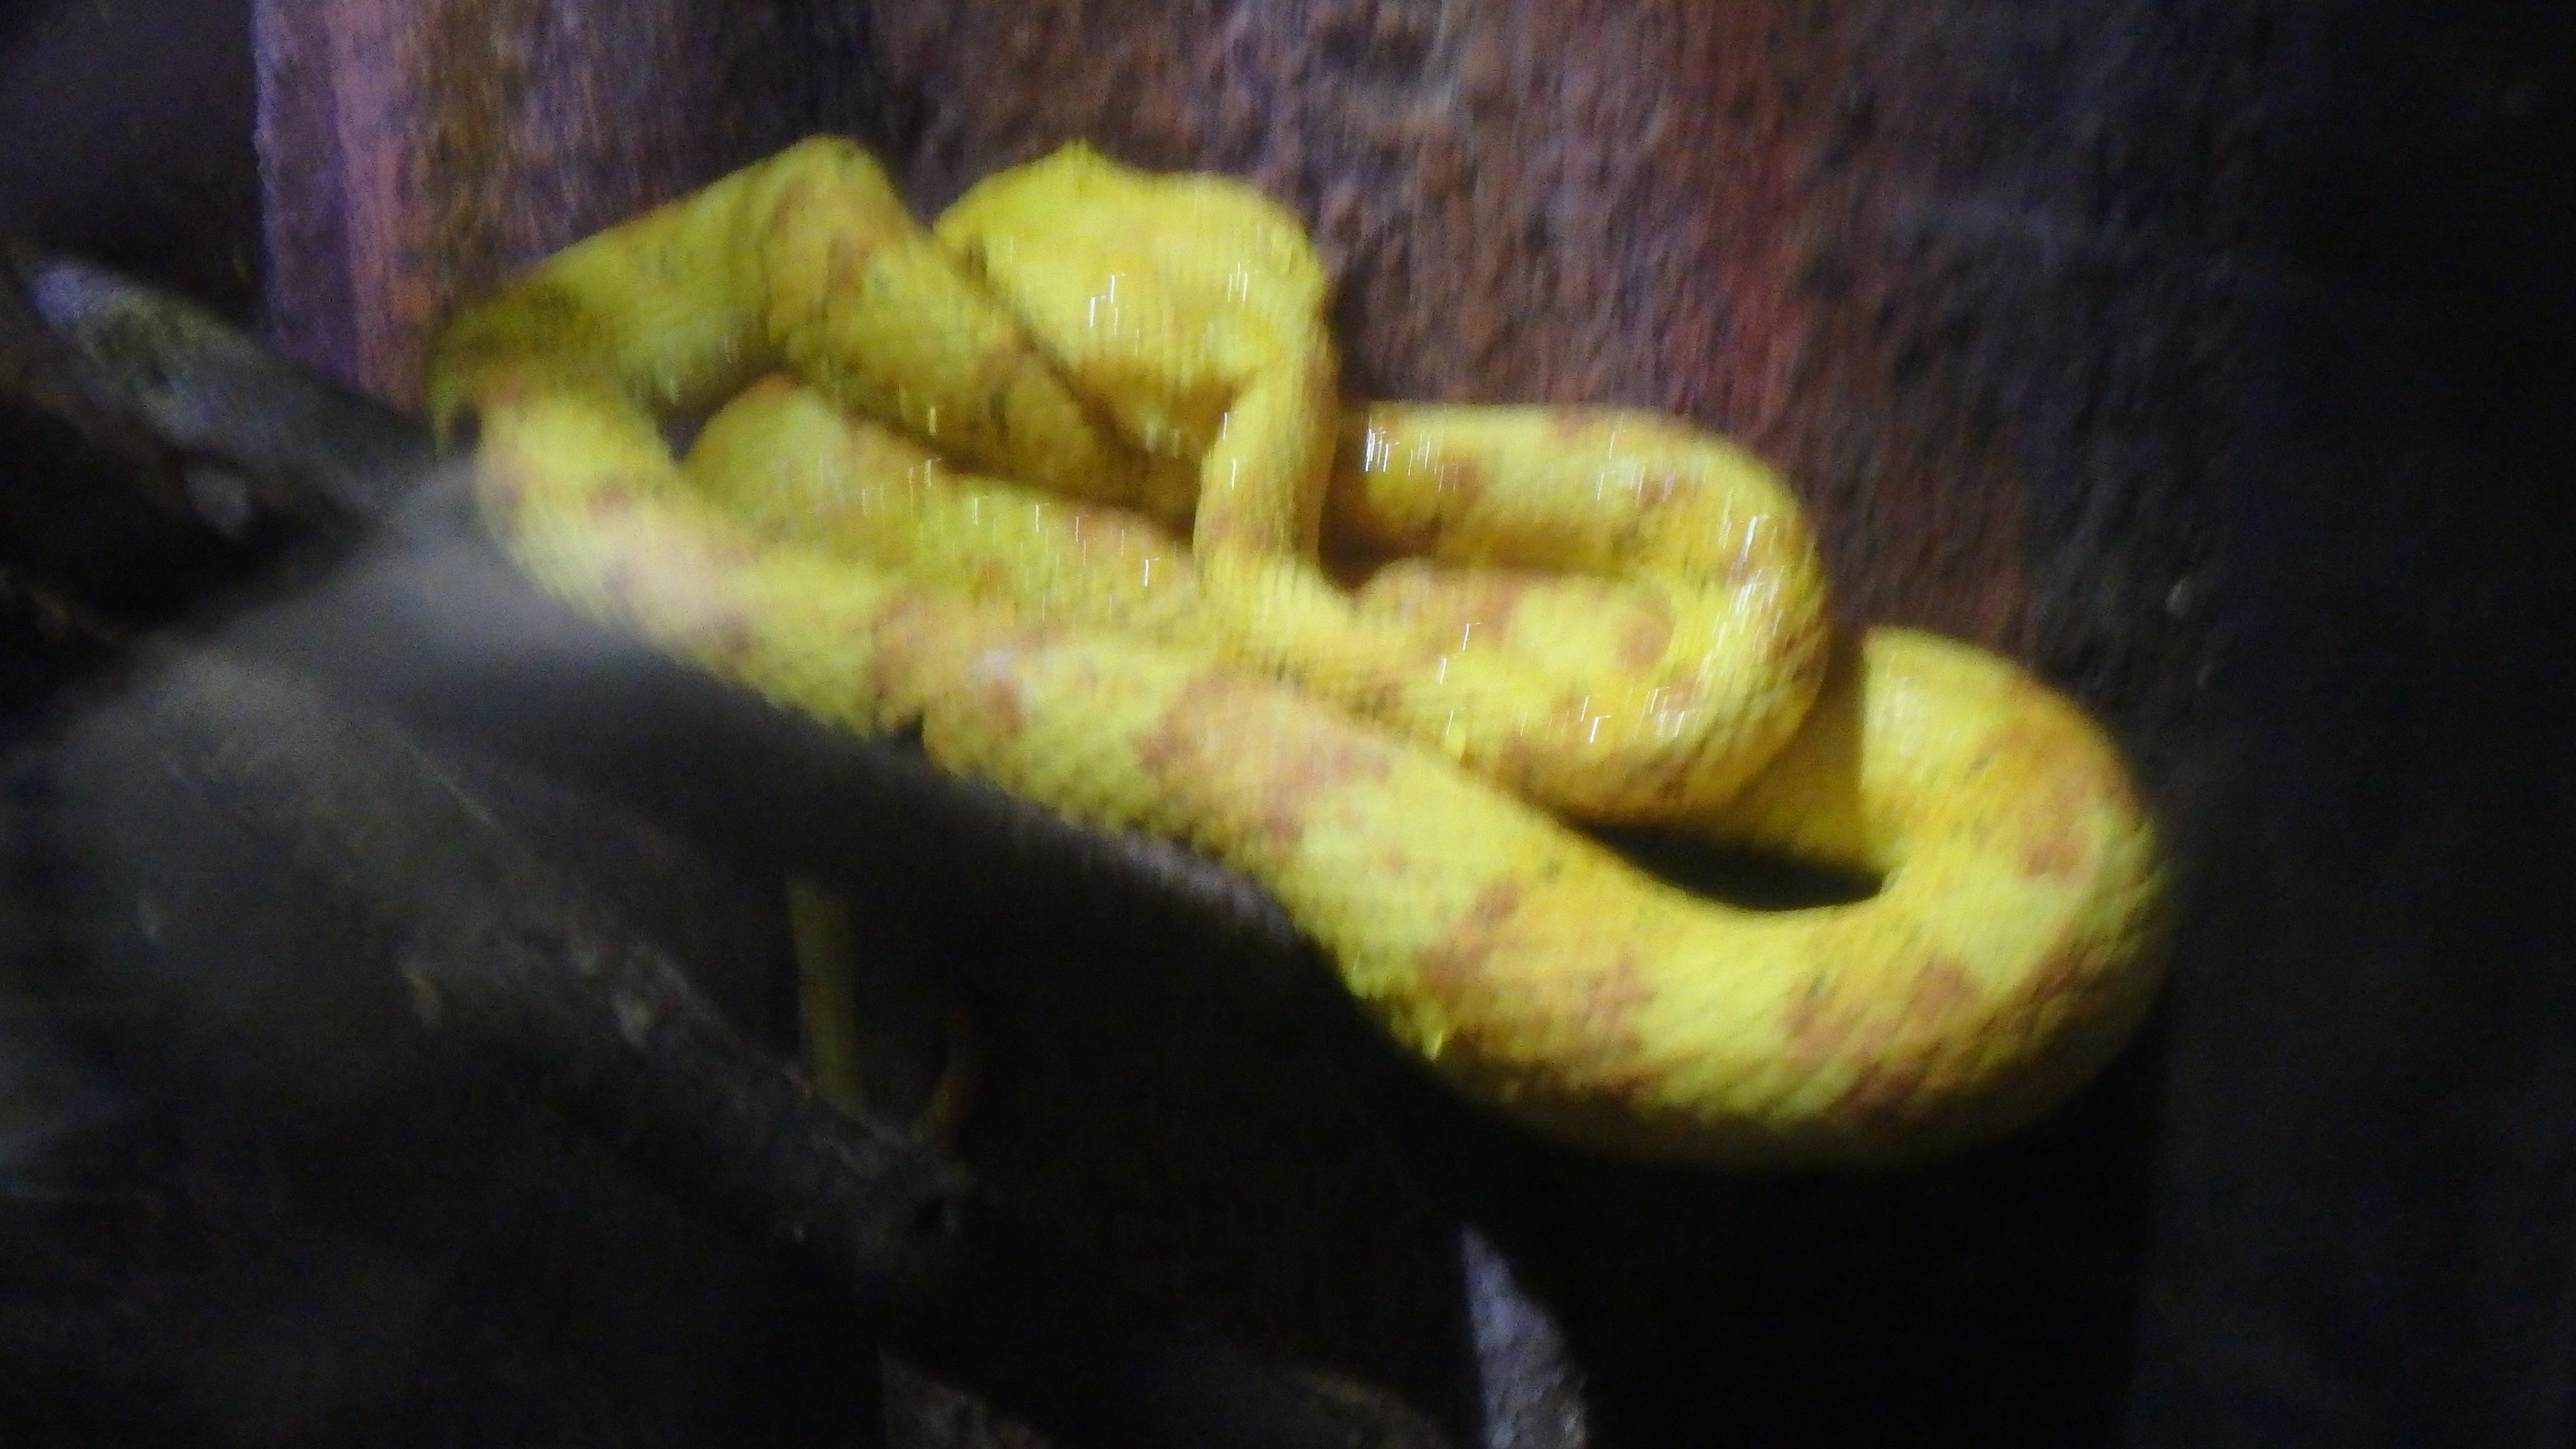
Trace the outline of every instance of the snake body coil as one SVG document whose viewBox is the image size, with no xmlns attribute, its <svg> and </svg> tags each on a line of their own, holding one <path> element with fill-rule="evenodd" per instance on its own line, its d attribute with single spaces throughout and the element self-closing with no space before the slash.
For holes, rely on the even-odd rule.
<svg viewBox="0 0 2576 1449">
<path fill-rule="evenodd" d="M 863 151 L 818 139 L 573 247 L 455 319 L 432 367 L 435 409 L 479 418 L 478 485 L 492 527 L 551 592 L 786 705 L 865 734 L 917 728 L 930 756 L 1094 825 L 1174 837 L 1256 878 L 1278 898 L 1390 1031 L 1461 1087 L 1542 1131 L 1615 1150 L 1716 1162 L 1863 1161 L 1916 1154 L 2003 1131 L 2064 1095 L 2114 1049 L 2152 994 L 2160 868 L 2151 830 L 2109 740 L 2079 710 L 2003 659 L 1906 630 L 1832 642 L 1820 563 L 1792 495 L 1750 455 L 1669 419 L 1626 411 L 1341 403 L 1319 267 L 1296 224 L 1252 191 L 1216 177 L 1145 177 L 1078 147 L 986 181 L 925 232 Z M 1879 877 L 1870 900 L 1779 913 L 1693 897 L 1631 866 L 1566 820 L 1649 823 L 1791 852 Z M 705 419 L 683 463 L 664 440 L 671 417 Z"/>
</svg>

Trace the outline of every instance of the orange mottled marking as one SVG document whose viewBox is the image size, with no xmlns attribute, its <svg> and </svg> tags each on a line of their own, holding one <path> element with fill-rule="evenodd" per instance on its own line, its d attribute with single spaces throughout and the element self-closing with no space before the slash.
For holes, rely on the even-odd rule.
<svg viewBox="0 0 2576 1449">
<path fill-rule="evenodd" d="M 1152 731 L 1139 740 L 1135 751 L 1144 770 L 1163 782 L 1177 778 L 1194 768 L 1207 751 L 1198 726 L 1205 710 L 1228 694 L 1234 682 L 1220 671 L 1209 670 L 1195 676 L 1177 692 Z"/>
<path fill-rule="evenodd" d="M 2069 878 L 2082 870 L 2089 857 L 2086 823 L 2088 797 L 2083 792 L 2060 788 L 2026 820 L 2032 833 L 2024 842 L 2018 864 L 2023 874 L 2036 878 Z"/>
<path fill-rule="evenodd" d="M 1444 459 L 1437 467 L 1434 499 L 1429 510 L 1406 520 L 1400 530 L 1377 540 L 1382 547 L 1395 556 L 1428 557 L 1436 553 L 1440 538 L 1457 520 L 1474 510 L 1491 489 L 1490 479 L 1480 466 L 1467 459 Z"/>
<path fill-rule="evenodd" d="M 1881 1127 L 1893 1126 L 1909 1115 L 1909 1108 L 1919 1109 L 1924 1105 L 1931 1074 L 1929 1063 L 1919 1057 L 1872 1062 L 1860 1069 L 1833 1106 L 1833 1115 L 1841 1120 Z"/>
<path fill-rule="evenodd" d="M 1828 978 L 1813 978 L 1783 1016 L 1790 1052 L 1802 1068 L 1809 1069 L 1840 1054 L 1860 1027 L 1860 1017 L 1836 995 Z"/>
<path fill-rule="evenodd" d="M 1657 1075 L 1639 1060 L 1643 1039 L 1636 1018 L 1655 999 L 1650 971 L 1631 949 L 1538 977 L 1497 969 L 1497 958 L 1511 950 L 1526 899 L 1518 882 L 1500 878 L 1487 884 L 1445 935 L 1419 957 L 1425 984 L 1449 1017 L 1452 1049 L 1488 1069 L 1499 1069 L 1520 1079 L 1520 1089 L 1563 1101 L 1633 1102 L 1648 1093 Z"/>
<path fill-rule="evenodd" d="M 1608 1104 L 1623 1115 L 1640 1108 L 1660 1074 L 1642 1058 L 1643 1039 L 1635 1019 L 1654 998 L 1646 970 L 1634 953 L 1624 950 L 1603 963 L 1564 980 L 1560 987 L 1533 994 L 1496 992 L 1485 1028 L 1474 1036 L 1480 1045 L 1511 1048 L 1506 1055 L 1536 1062 L 1525 1070 L 1524 1086 L 1563 1101 Z"/>
<path fill-rule="evenodd" d="M 1942 1039 L 1960 1018 L 1982 1010 L 1986 998 L 1961 963 L 1948 957 L 1934 956 L 1917 968 L 1900 991 L 1892 993 L 1876 982 L 1855 983 L 1847 977 L 1819 978 L 1788 1010 L 1784 1021 L 1792 1054 L 1802 1064 L 1814 1068 L 1836 1058 L 1856 1059 L 1865 1075 L 1894 1050 L 1908 1043 Z"/>
<path fill-rule="evenodd" d="M 833 237 L 828 244 L 826 268 L 827 282 L 826 297 L 856 299 L 863 292 L 866 275 L 874 259 L 874 249 L 855 236 L 840 234 Z"/>
<path fill-rule="evenodd" d="M 1674 474 L 1658 472 L 1641 478 L 1634 500 L 1635 506 L 1642 514 L 1661 510 L 1686 489 L 1684 480 Z"/>
<path fill-rule="evenodd" d="M 2092 859 L 2094 814 L 2105 782 L 2083 740 L 2069 733 L 2064 721 L 2045 709 L 2029 709 L 2006 725 L 1995 737 L 1993 752 L 2017 778 L 2046 782 L 2016 814 L 2025 833 L 2017 863 L 2023 874 L 2035 878 L 2069 879 L 2084 870 Z"/>
<path fill-rule="evenodd" d="M 600 587 L 605 596 L 622 610 L 632 613 L 640 591 L 636 581 L 638 570 L 632 559 L 622 556 L 611 560 L 604 566 L 600 578 Z"/>
<path fill-rule="evenodd" d="M 697 646 L 732 664 L 749 659 L 759 646 L 758 630 L 742 604 L 723 589 L 724 578 L 699 551 L 656 546 L 656 540 L 635 541 L 603 565 L 598 581 L 602 592 L 620 611 L 630 615 L 652 615 L 657 603 L 682 603 L 688 608 L 687 638 Z"/>
<path fill-rule="evenodd" d="M 520 510 L 527 494 L 527 481 L 523 472 L 515 467 L 487 464 L 480 469 L 477 484 L 490 505 L 505 513 L 514 514 Z"/>
<path fill-rule="evenodd" d="M 1159 781 L 1192 785 L 1196 793 L 1213 793 L 1225 814 L 1248 821 L 1280 853 L 1293 849 L 1304 834 L 1311 813 L 1323 797 L 1352 786 L 1381 782 L 1394 771 L 1393 746 L 1354 727 L 1315 727 L 1315 716 L 1281 688 L 1213 669 L 1197 676 L 1177 694 L 1152 732 L 1138 744 L 1138 759 Z"/>
<path fill-rule="evenodd" d="M 1803 675 L 1822 671 L 1830 653 L 1827 636 L 1830 626 L 1819 610 L 1799 617 L 1794 627 L 1776 630 L 1770 642 L 1768 658 L 1772 666 L 1787 672 L 1790 665 L 1799 664 L 1796 674 Z"/>
<path fill-rule="evenodd" d="M 1534 575 L 1496 571 L 1457 572 L 1409 569 L 1394 575 L 1380 575 L 1362 595 L 1369 609 L 1401 623 L 1426 661 L 1456 651 L 1466 642 L 1494 644 L 1507 639 L 1518 610 L 1542 580 Z"/>
<path fill-rule="evenodd" d="M 1567 1024 L 1576 1031 L 1581 1045 L 1575 1059 L 1598 1071 L 1605 1085 L 1624 1080 L 1631 1091 L 1643 1085 L 1643 1077 L 1622 1077 L 1611 1070 L 1632 1060 L 1640 1040 L 1633 1021 L 1655 999 L 1649 973 L 1634 951 L 1622 950 L 1607 966 L 1583 976 L 1576 996 L 1577 1008 Z"/>
<path fill-rule="evenodd" d="M 1479 506 L 1491 490 L 1491 480 L 1483 468 L 1471 460 L 1451 457 L 1438 464 L 1436 493 L 1439 500 L 1439 513 L 1443 520 L 1453 520 Z"/>
<path fill-rule="evenodd" d="M 1918 971 L 1904 1000 L 1902 1020 L 1905 1031 L 1937 1035 L 1953 1020 L 1983 1007 L 1986 997 L 1962 964 L 1953 958 L 1935 956 Z"/>
<path fill-rule="evenodd" d="M 1484 1005 L 1483 995 L 1491 990 L 1482 973 L 1501 944 L 1508 924 L 1522 902 L 1520 886 L 1511 879 L 1499 879 L 1488 883 L 1453 927 L 1420 956 L 1423 978 L 1437 999 L 1454 1013 L 1469 1014 L 1464 1008 Z"/>
<path fill-rule="evenodd" d="M 472 338 L 456 350 L 450 366 L 473 377 L 471 392 L 473 406 L 483 412 L 498 413 L 520 408 L 540 391 L 522 368 L 507 366 L 518 362 L 513 341 L 497 338 Z"/>
<path fill-rule="evenodd" d="M 1630 672 L 1643 673 L 1662 661 L 1674 631 L 1673 621 L 1659 609 L 1654 614 L 1640 616 L 1632 621 L 1622 636 L 1619 647 L 1619 662 Z"/>
<path fill-rule="evenodd" d="M 1374 783 L 1389 774 L 1392 765 L 1383 749 L 1345 736 L 1326 741 L 1301 740 L 1275 757 L 1263 777 L 1261 829 L 1283 850 L 1293 846 L 1305 831 L 1307 815 L 1317 797 L 1355 783 Z"/>
<path fill-rule="evenodd" d="M 634 515 L 640 506 L 632 484 L 618 479 L 601 484 L 581 499 L 582 510 L 593 525 L 604 528 L 612 526 Z"/>
<path fill-rule="evenodd" d="M 905 714 L 917 709 L 922 699 L 923 671 L 931 625 L 945 612 L 937 605 L 908 590 L 897 595 L 877 610 L 862 627 L 871 644 L 864 676 L 868 698 L 899 704 Z"/>
<path fill-rule="evenodd" d="M 1006 663 L 998 664 L 980 664 L 974 672 L 971 689 L 980 717 L 992 733 L 1006 740 L 1015 740 L 1025 733 L 1028 721 L 1026 705 L 1014 670 Z"/>
<path fill-rule="evenodd" d="M 1477 571 L 1455 593 L 1454 622 L 1462 627 L 1471 622 L 1497 639 L 1508 635 L 1517 611 L 1538 581 L 1528 576 L 1498 571 Z"/>
<path fill-rule="evenodd" d="M 1853 1059 L 1854 1077 L 1837 1099 L 1832 1113 L 1853 1122 L 1891 1124 L 1931 1105 L 1929 1087 L 1940 1062 L 1939 1044 L 1967 1037 L 1968 1018 L 1986 1015 L 1991 1004 L 1959 962 L 1937 955 L 1923 964 L 1891 1011 L 1848 1010 L 1838 1025 L 1817 1025 L 1825 1035 L 1840 1033 L 1832 1051 Z"/>
<path fill-rule="evenodd" d="M 2085 1000 L 2100 992 L 2112 962 L 2102 942 L 2086 941 L 2063 952 L 2030 976 L 2018 1005 L 2018 1014 L 2034 1022 L 2085 1010 Z"/>
</svg>

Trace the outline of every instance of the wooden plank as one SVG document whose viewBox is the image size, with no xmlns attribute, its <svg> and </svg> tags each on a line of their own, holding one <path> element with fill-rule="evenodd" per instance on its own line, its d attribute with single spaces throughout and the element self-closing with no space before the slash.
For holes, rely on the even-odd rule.
<svg viewBox="0 0 2576 1449">
<path fill-rule="evenodd" d="M 2203 470 L 2223 442 L 2231 246 L 2241 227 L 2259 13 L 2134 3 L 2082 27 L 1993 0 L 1892 4 L 1328 0 L 1312 10 L 1161 0 L 781 6 L 754 0 L 648 0 L 630 5 L 502 0 L 262 0 L 260 27 L 274 326 L 301 353 L 400 401 L 414 397 L 425 331 L 456 297 L 576 236 L 820 126 L 855 131 L 884 150 L 927 209 L 986 172 L 1082 135 L 1144 165 L 1217 168 L 1250 177 L 1308 218 L 1338 278 L 1354 388 L 1426 398 L 1619 402 L 1669 409 L 1745 437 L 1788 469 L 1819 514 L 1849 617 L 1923 623 L 2027 655 L 2088 691 L 2155 748 L 2187 709 L 2208 636 L 2192 612 L 2211 559 Z"/>
<path fill-rule="evenodd" d="M 392 401 L 416 402 L 425 340 L 454 300 L 584 234 L 786 144 L 817 125 L 816 86 L 793 79 L 826 71 L 830 39 L 760 0 L 642 0 L 629 4 L 562 4 L 536 0 L 259 0 L 256 16 L 272 330 L 293 351 Z"/>
</svg>

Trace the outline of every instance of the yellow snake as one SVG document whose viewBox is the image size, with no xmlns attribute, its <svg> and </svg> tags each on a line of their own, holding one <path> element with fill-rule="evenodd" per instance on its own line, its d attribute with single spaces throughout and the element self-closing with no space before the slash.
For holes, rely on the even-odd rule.
<svg viewBox="0 0 2576 1449">
<path fill-rule="evenodd" d="M 1995 1135 L 2060 1099 L 2114 1050 L 2153 994 L 2162 871 L 2152 831 L 2112 743 L 2080 710 L 2007 661 L 1925 634 L 1881 628 L 1835 643 L 1816 549 L 1792 495 L 1758 460 L 1718 438 L 1645 412 L 1342 402 L 1321 267 L 1297 223 L 1253 190 L 1222 178 L 1135 173 L 1079 145 L 983 181 L 925 231 L 861 148 L 817 138 L 572 247 L 453 319 L 432 363 L 435 414 L 478 419 L 477 486 L 489 525 L 544 588 L 768 698 L 863 735 L 917 730 L 929 757 L 1094 826 L 1173 837 L 1257 880 L 1279 900 L 1386 1028 L 1453 1083 L 1529 1126 L 1598 1149 L 1733 1164 L 1890 1160 Z M 1866 901 L 1767 913 L 1696 897 L 1634 867 L 1567 820 L 1655 824 L 1849 867 L 1882 880 Z M 682 462 L 668 435 L 697 428 Z"/>
</svg>

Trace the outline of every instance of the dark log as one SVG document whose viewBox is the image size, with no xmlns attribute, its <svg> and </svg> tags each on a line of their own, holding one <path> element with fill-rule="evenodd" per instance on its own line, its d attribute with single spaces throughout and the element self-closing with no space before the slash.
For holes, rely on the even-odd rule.
<svg viewBox="0 0 2576 1449">
<path fill-rule="evenodd" d="M 1015 898 L 1013 935 L 1045 932 L 1044 920 L 1162 920 L 1162 948 L 1194 932 L 1234 963 L 1308 964 L 1286 917 L 1249 883 L 1158 841 L 1090 834 L 991 788 L 945 778 L 901 743 L 857 741 L 770 708 L 552 604 L 521 578 L 470 524 L 452 472 L 422 465 L 426 441 L 418 424 L 317 382 L 152 291 L 68 263 L 48 263 L 47 314 L 108 374 L 134 380 L 133 415 L 207 453 L 278 480 L 282 507 L 312 515 L 373 514 L 371 533 L 290 574 L 265 598 L 225 612 L 214 632 L 257 669 L 195 663 L 214 685 L 163 689 L 119 756 L 194 759 L 225 782 L 216 793 L 327 877 L 356 875 L 355 891 L 394 920 L 452 921 L 464 957 L 561 975 L 563 953 L 506 924 L 476 926 L 496 910 L 553 943 L 586 930 L 563 901 L 512 908 L 544 871 L 506 843 L 477 836 L 442 792 L 403 770 L 417 752 L 390 727 L 355 723 L 270 672 L 283 665 L 461 739 L 648 808 L 770 868 L 876 875 L 963 916 Z M 1293 1379 L 1208 1333 L 1176 1335 L 1166 1317 L 1013 1231 L 978 1235 L 955 1275 L 902 1321 L 918 1360 L 961 1377 L 1070 1444 L 1311 1446 L 1436 1441 L 1436 1432 L 1384 1396 Z M 798 1197 L 834 1197 L 797 1174 L 829 1170 L 795 1158 L 742 1165 L 747 1135 L 709 1125 L 728 1102 L 763 1095 L 757 1078 L 714 1076 L 706 1104 L 671 1099 L 695 1054 L 633 1091 L 588 1103 L 626 1138 L 680 1140 L 659 1155 L 667 1180 L 729 1204 L 762 1233 L 807 1235 Z M 516 1019 L 526 1006 L 598 1006 L 594 990 L 536 998 L 440 964 L 423 977 L 443 1003 L 462 985 L 486 1036 L 516 1037 L 523 1066 L 609 1051 L 614 1042 Z M 403 856 L 455 837 L 504 858 L 469 884 L 418 871 Z M 773 1085 L 748 1134 L 810 1115 L 801 1087 L 783 1107 Z M 1291 972 L 1265 991 L 1229 984 L 1232 1003 L 1296 998 Z M 573 956 L 600 962 L 623 950 L 592 941 Z M 640 983 L 656 999 L 685 990 L 669 978 Z"/>
<path fill-rule="evenodd" d="M 238 509 L 226 510 L 231 478 L 196 465 L 128 405 L 116 370 L 96 363 L 80 339 L 60 331 L 30 292 L 38 254 L 0 230 L 0 714 L 44 689 L 44 678 L 105 658 L 152 621 L 184 611 L 193 594 L 248 570 Z M 138 584 L 100 555 L 114 550 L 141 554 L 160 576 Z M 231 538 L 219 537 L 201 515 L 223 509 Z"/>
<path fill-rule="evenodd" d="M 281 675 L 207 653 L 150 671 L 130 698 L 84 722 L 65 766 L 69 793 L 97 795 L 88 772 L 143 772 L 114 786 L 223 823 L 286 872 L 319 879 L 390 936 L 380 959 L 401 977 L 419 1029 L 498 1056 L 676 1191 L 829 1271 L 855 1302 L 891 1314 L 902 1343 L 924 1362 L 973 1384 L 1068 1444 L 1098 1449 L 1366 1449 L 1443 1443 L 1437 1431 L 1388 1398 L 1292 1376 L 1213 1336 L 1176 1330 L 1105 1278 L 1040 1247 L 1048 1205 L 1024 1204 L 995 1221 L 969 1209 L 963 1170 L 916 1130 L 842 1113 L 727 1023 L 657 948 L 599 916 L 502 829 L 468 787 L 398 730 Z"/>
<path fill-rule="evenodd" d="M 259 310 L 257 165 L 251 130 L 253 74 L 246 43 L 249 0 L 143 0 L 104 7 L 61 0 L 23 0 L 0 11 L 0 230 L 35 245 L 99 257 L 178 288 L 239 322 Z M 72 597 L 117 629 L 163 620 L 217 578 L 238 577 L 244 551 L 199 525 L 181 498 L 185 460 L 161 458 L 93 415 L 77 433 L 8 398 L 14 339 L 0 344 L 0 627 L 0 713 L 21 708 L 97 657 L 27 604 L 31 591 Z M 133 497 L 139 464 L 153 496 Z"/>
<path fill-rule="evenodd" d="M 218 317 L 172 293 L 143 286 L 93 265 L 20 247 L 7 253 L 15 301 L 63 352 L 52 372 L 61 382 L 33 401 L 88 434 L 158 458 L 175 457 L 218 465 L 250 487 L 241 506 L 318 523 L 379 519 L 419 486 L 435 464 L 435 450 L 425 431 L 396 412 L 284 361 Z"/>
<path fill-rule="evenodd" d="M 151 760 L 154 776 L 140 788 L 196 795 L 179 809 L 207 810 L 278 854 L 280 869 L 314 876 L 399 937 L 387 961 L 406 981 L 420 1026 L 505 1059 L 572 1114 L 692 1196 L 709 1201 L 831 1266 L 861 1303 L 932 1280 L 956 1237 L 967 1189 L 963 1171 L 915 1130 L 839 1113 L 721 1016 L 661 950 L 585 907 L 557 876 L 495 824 L 491 810 L 397 730 L 336 705 L 304 683 L 207 655 L 156 672 L 136 697 L 83 729 L 83 758 L 127 769 Z"/>
<path fill-rule="evenodd" d="M 634 985 L 680 1001 L 669 1014 L 710 1050 L 664 1058 L 679 1084 L 634 1071 L 607 986 L 549 999 L 544 980 L 451 979 L 439 997 L 442 1030 L 423 1029 L 420 992 L 401 975 L 404 939 L 433 946 L 537 905 L 543 890 L 490 890 L 511 852 L 471 853 L 515 817 L 550 842 L 543 878 L 580 881 L 581 921 L 612 919 L 641 962 L 761 963 L 759 933 L 708 928 L 724 903 L 688 855 L 657 867 L 654 835 L 609 811 L 451 753 L 437 764 L 444 815 L 393 815 L 405 755 L 370 753 L 336 823 L 374 831 L 356 843 L 291 811 L 320 793 L 293 719 L 221 717 L 242 702 L 145 678 L 133 694 L 53 719 L 61 734 L 12 751 L 0 827 L 0 1065 L 17 1119 L 0 1194 L 0 1411 L 29 1444 L 264 1442 L 442 1443 L 484 1431 L 551 1442 L 762 1443 L 855 1431 L 876 1347 L 849 1332 L 866 1286 L 760 1245 L 794 1222 L 744 1225 L 698 1204 L 766 1164 L 727 1113 L 763 1097 L 828 1124 L 765 1055 L 752 1092 L 704 1073 L 742 1062 L 741 1036 L 660 972 Z M 657 1186 L 530 1089 L 585 1056 L 603 1075 L 560 1086 L 690 1196 Z M 845 1176 L 787 1176 L 785 1207 L 854 1185 Z M 392 863 L 358 853 L 370 843 L 420 846 L 417 857 Z M 750 1013 L 722 969 L 708 974 L 736 1021 Z M 485 833 L 458 840 L 421 839 L 447 825 Z M 18 1070 L 29 1059 L 59 1066 L 32 1080 Z M 262 758 L 207 753 L 208 738 Z"/>
<path fill-rule="evenodd" d="M 109 452 L 158 499 L 177 507 L 182 500 L 169 454 L 146 426 L 118 412 L 95 368 L 87 364 L 75 342 L 61 334 L 28 294 L 28 276 L 36 266 L 36 254 L 25 243 L 0 232 L 0 398 L 58 417 L 93 444 Z"/>
</svg>

